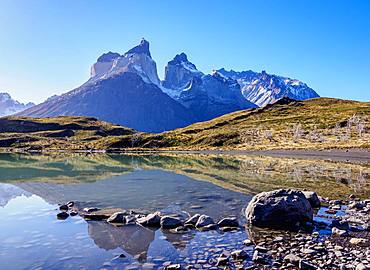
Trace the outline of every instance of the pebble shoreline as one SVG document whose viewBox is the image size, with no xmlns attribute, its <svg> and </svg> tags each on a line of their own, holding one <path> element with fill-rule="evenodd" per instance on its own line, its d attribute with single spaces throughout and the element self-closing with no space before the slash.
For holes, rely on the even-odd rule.
<svg viewBox="0 0 370 270">
<path fill-rule="evenodd" d="M 237 233 L 246 231 L 248 236 L 235 243 L 231 243 L 215 248 L 210 248 L 206 255 L 199 254 L 197 258 L 183 258 L 182 263 L 166 261 L 160 262 L 161 266 L 155 269 L 292 269 L 318 269 L 363 270 L 370 269 L 370 200 L 359 200 L 352 195 L 346 200 L 331 200 L 319 197 L 321 205 L 320 209 L 316 210 L 313 222 L 309 227 L 294 232 L 285 230 L 276 230 L 265 228 L 259 228 L 238 220 L 234 217 L 227 217 L 215 222 L 210 216 L 197 214 L 192 216 L 187 216 L 180 214 L 171 214 L 158 212 L 150 213 L 141 213 L 119 209 L 78 208 L 78 203 L 70 202 L 59 206 L 60 211 L 57 215 L 57 219 L 65 219 L 78 214 L 87 220 L 97 220 L 110 223 L 114 226 L 123 226 L 129 224 L 135 224 L 141 226 L 165 230 L 166 232 L 186 234 L 195 230 L 204 232 L 215 231 L 222 233 L 231 231 Z M 142 269 L 133 265 L 133 269 Z M 309 202 L 313 205 L 318 202 Z"/>
</svg>

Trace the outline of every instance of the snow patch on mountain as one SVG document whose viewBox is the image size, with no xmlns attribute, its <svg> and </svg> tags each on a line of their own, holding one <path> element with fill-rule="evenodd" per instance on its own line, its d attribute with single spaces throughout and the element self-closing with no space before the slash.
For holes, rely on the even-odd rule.
<svg viewBox="0 0 370 270">
<path fill-rule="evenodd" d="M 281 98 L 286 97 L 297 100 L 303 100 L 318 97 L 320 96 L 311 88 L 304 83 L 298 80 L 280 76 L 268 74 L 264 71 L 260 73 L 250 71 L 237 72 L 232 70 L 228 71 L 224 69 L 221 69 L 217 71 L 225 76 L 236 80 L 240 84 L 241 90 L 245 98 L 261 107 L 265 106 L 274 102 Z"/>
<path fill-rule="evenodd" d="M 126 72 L 131 72 L 137 74 L 142 78 L 144 82 L 148 83 L 152 83 L 160 87 L 160 81 L 158 77 L 156 63 L 151 57 L 149 49 L 149 42 L 144 39 L 142 39 L 139 45 L 131 49 L 122 55 L 115 53 L 109 52 L 99 57 L 96 63 L 92 65 L 91 72 L 91 79 L 86 83 L 92 84 L 98 82 L 96 81 L 107 79 L 111 77 L 118 76 Z"/>
</svg>

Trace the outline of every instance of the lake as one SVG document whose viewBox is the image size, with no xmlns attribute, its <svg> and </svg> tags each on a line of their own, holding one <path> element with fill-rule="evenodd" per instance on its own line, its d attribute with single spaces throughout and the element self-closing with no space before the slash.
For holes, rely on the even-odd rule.
<svg viewBox="0 0 370 270">
<path fill-rule="evenodd" d="M 166 212 L 207 214 L 216 220 L 230 216 L 236 216 L 240 223 L 244 223 L 243 211 L 254 194 L 279 188 L 297 188 L 315 191 L 321 196 L 333 199 L 347 197 L 352 193 L 361 198 L 370 198 L 370 163 L 356 163 L 316 159 L 251 155 L 229 155 L 169 154 L 134 154 L 118 155 L 96 154 L 51 154 L 47 155 L 25 154 L 0 154 L 0 269 L 161 269 L 169 263 L 191 264 L 200 269 L 215 269 L 215 256 L 222 250 L 232 250 L 242 247 L 242 242 L 252 236 L 247 229 L 221 233 L 217 231 L 177 233 L 148 229 L 137 225 L 117 227 L 102 221 L 86 221 L 78 215 L 64 220 L 57 220 L 58 204 L 74 201 L 85 207 L 116 208 L 147 212 L 160 210 Z"/>
</svg>

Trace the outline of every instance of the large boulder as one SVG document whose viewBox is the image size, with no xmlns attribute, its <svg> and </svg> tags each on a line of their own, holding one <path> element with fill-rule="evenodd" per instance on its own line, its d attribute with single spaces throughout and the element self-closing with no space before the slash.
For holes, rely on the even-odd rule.
<svg viewBox="0 0 370 270">
<path fill-rule="evenodd" d="M 302 192 L 288 189 L 281 189 L 269 192 L 263 192 L 254 196 L 245 211 L 246 218 L 250 224 L 259 227 L 294 230 L 299 228 L 308 222 L 312 222 L 313 218 L 313 210 L 310 203 Z"/>
</svg>

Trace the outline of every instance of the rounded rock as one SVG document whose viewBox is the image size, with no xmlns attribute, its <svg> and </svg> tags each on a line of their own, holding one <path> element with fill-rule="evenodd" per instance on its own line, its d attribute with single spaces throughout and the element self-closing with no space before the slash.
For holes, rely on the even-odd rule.
<svg viewBox="0 0 370 270">
<path fill-rule="evenodd" d="M 313 221 L 313 210 L 311 205 L 302 192 L 294 190 L 279 189 L 271 192 L 263 192 L 253 197 L 245 212 L 246 217 L 249 223 L 258 227 L 274 228 L 281 229 L 295 229 L 307 223 Z"/>
<path fill-rule="evenodd" d="M 160 224 L 161 228 L 166 229 L 171 229 L 176 228 L 183 225 L 180 219 L 174 217 L 168 216 L 163 216 L 162 218 L 161 216 Z"/>
</svg>

